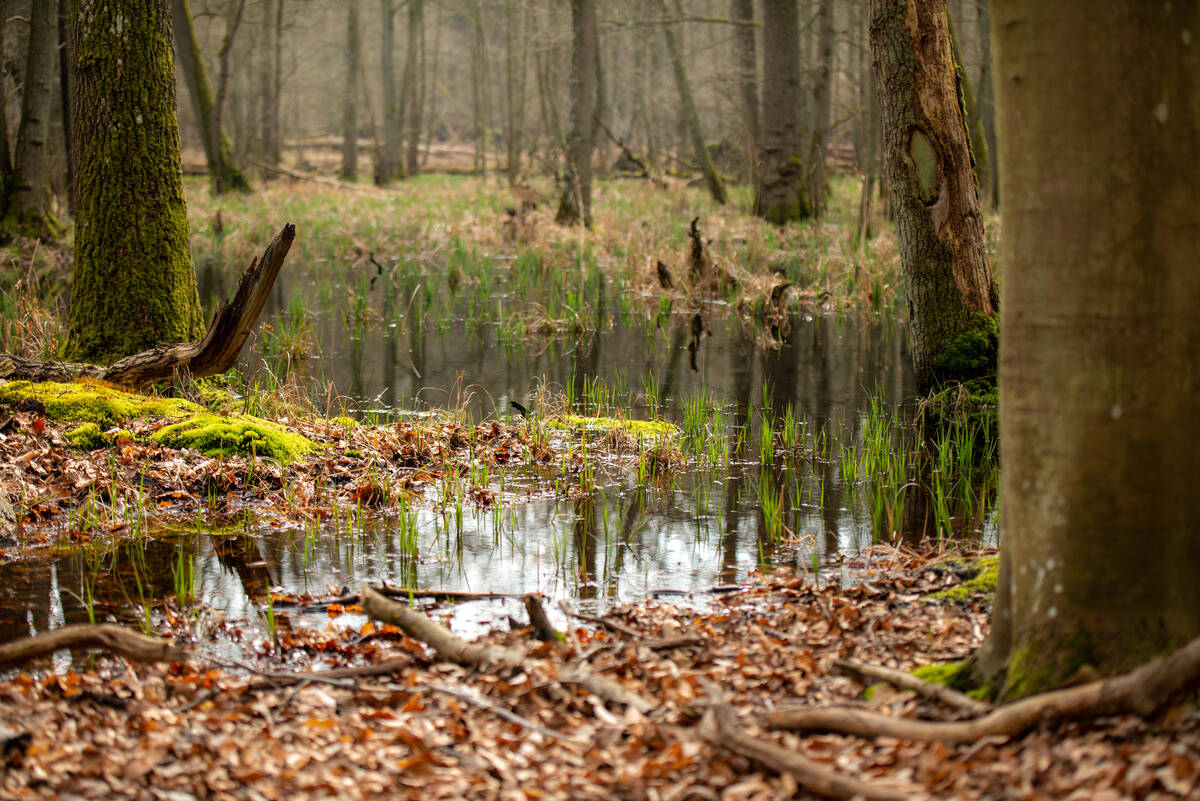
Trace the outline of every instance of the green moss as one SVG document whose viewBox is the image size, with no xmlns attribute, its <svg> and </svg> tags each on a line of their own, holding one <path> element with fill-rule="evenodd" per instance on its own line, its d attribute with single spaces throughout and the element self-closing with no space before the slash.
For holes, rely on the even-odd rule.
<svg viewBox="0 0 1200 801">
<path fill-rule="evenodd" d="M 878 685 L 867 685 L 862 692 L 862 697 L 865 701 L 869 701 L 873 700 L 876 694 Z"/>
<path fill-rule="evenodd" d="M 74 447 L 84 450 L 92 450 L 108 446 L 108 442 L 97 423 L 91 422 L 85 422 L 65 435 Z"/>
<path fill-rule="evenodd" d="M 998 364 L 999 328 L 997 317 L 973 311 L 968 327 L 950 341 L 934 359 L 932 365 L 932 372 L 935 383 L 940 386 L 952 382 L 964 383 L 982 378 L 995 376 Z"/>
<path fill-rule="evenodd" d="M 353 430 L 358 427 L 359 423 L 356 419 L 348 416 L 343 415 L 330 418 L 329 422 L 339 425 L 348 430 Z"/>
<path fill-rule="evenodd" d="M 157 397 L 128 392 L 94 381 L 65 384 L 53 382 L 33 383 L 25 381 L 0 383 L 0 402 L 14 405 L 25 399 L 36 400 L 45 406 L 47 415 L 52 419 L 95 423 L 100 427 L 107 428 L 126 420 L 144 417 L 165 417 L 180 418 L 204 411 L 201 407 L 186 400 Z"/>
<path fill-rule="evenodd" d="M 288 463 L 316 448 L 315 444 L 302 435 L 286 431 L 266 421 L 252 417 L 231 417 L 211 415 L 199 415 L 186 421 L 167 426 L 155 433 L 152 438 L 161 444 L 175 448 L 190 448 L 211 456 L 252 455 Z"/>
<path fill-rule="evenodd" d="M 1033 638 L 1014 648 L 1006 671 L 1003 694 L 1006 702 L 1067 685 L 1078 677 L 1089 679 L 1097 677 L 1092 666 L 1097 662 L 1094 642 L 1089 632 L 1080 630 L 1060 642 L 1049 643 Z"/>
<path fill-rule="evenodd" d="M 950 663 L 928 665 L 919 667 L 912 671 L 912 675 L 928 683 L 935 684 L 964 692 L 972 689 L 971 668 L 970 664 L 966 662 L 954 662 Z"/>
<path fill-rule="evenodd" d="M 652 439 L 662 436 L 678 434 L 680 428 L 668 422 L 659 420 L 630 420 L 606 417 L 588 417 L 573 415 L 565 415 L 548 423 L 553 427 L 563 429 L 584 429 L 604 432 L 614 429 L 619 429 L 633 436 Z"/>
<path fill-rule="evenodd" d="M 123 429 L 105 433 L 96 422 L 86 422 L 66 433 L 66 437 L 74 446 L 83 450 L 93 450 L 108 447 L 122 439 L 134 440 L 134 435 L 129 431 Z"/>
<path fill-rule="evenodd" d="M 343 455 L 348 458 L 362 458 L 363 454 L 360 450 L 353 448 L 349 448 L 344 451 Z"/>
<path fill-rule="evenodd" d="M 978 571 L 973 577 L 955 586 L 931 594 L 927 597 L 933 599 L 953 602 L 970 599 L 977 595 L 990 597 L 994 596 L 998 581 L 998 573 L 999 561 L 998 557 L 992 556 L 981 558 L 972 563 L 958 562 L 974 568 Z"/>
</svg>

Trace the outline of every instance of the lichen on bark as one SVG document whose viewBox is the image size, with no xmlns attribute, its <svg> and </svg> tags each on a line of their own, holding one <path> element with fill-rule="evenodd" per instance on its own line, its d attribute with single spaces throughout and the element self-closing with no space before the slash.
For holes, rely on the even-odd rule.
<svg viewBox="0 0 1200 801">
<path fill-rule="evenodd" d="M 159 344 L 189 341 L 201 334 L 203 322 L 188 245 L 188 232 L 179 149 L 169 6 L 166 0 L 78 0 L 69 23 L 70 50 L 74 53 L 72 126 L 78 155 L 75 268 L 66 356 L 73 359 L 105 363 Z"/>
</svg>

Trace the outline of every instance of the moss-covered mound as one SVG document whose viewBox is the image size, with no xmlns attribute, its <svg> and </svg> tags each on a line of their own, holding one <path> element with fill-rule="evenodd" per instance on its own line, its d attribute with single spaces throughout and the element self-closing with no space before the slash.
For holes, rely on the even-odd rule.
<svg viewBox="0 0 1200 801">
<path fill-rule="evenodd" d="M 82 380 L 72 383 L 14 381 L 0 384 L 0 402 L 15 405 L 26 399 L 38 401 L 45 407 L 47 416 L 53 419 L 94 423 L 99 427 L 108 428 L 127 420 L 144 417 L 160 417 L 183 418 L 203 411 L 202 407 L 183 399 L 164 398 L 128 392 L 99 381 Z"/>
<path fill-rule="evenodd" d="M 286 431 L 264 420 L 253 417 L 231 417 L 206 414 L 201 414 L 184 421 L 164 427 L 152 436 L 155 441 L 168 447 L 193 449 L 211 456 L 231 456 L 236 454 L 274 459 L 284 463 L 290 462 L 318 447 L 313 442 L 302 435 Z"/>
<path fill-rule="evenodd" d="M 106 433 L 96 422 L 84 422 L 78 427 L 67 432 L 66 437 L 75 447 L 85 450 L 91 450 L 108 447 L 121 439 L 134 440 L 132 432 L 125 430 L 116 430 Z"/>
<path fill-rule="evenodd" d="M 998 556 L 987 556 L 971 562 L 960 562 L 964 567 L 976 571 L 972 577 L 952 587 L 933 593 L 928 597 L 939 600 L 954 601 L 966 600 L 976 596 L 989 597 L 994 596 L 998 580 Z"/>
<path fill-rule="evenodd" d="M 608 432 L 616 428 L 634 437 L 653 439 L 666 435 L 676 435 L 680 428 L 668 422 L 659 420 L 630 420 L 607 417 L 589 417 L 573 415 L 565 415 L 548 423 L 554 427 L 564 429 L 581 429 L 600 432 Z"/>
</svg>

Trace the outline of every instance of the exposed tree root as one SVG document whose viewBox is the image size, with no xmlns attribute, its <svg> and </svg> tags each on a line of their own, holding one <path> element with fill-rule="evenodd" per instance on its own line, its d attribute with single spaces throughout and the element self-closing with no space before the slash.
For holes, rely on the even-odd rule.
<svg viewBox="0 0 1200 801">
<path fill-rule="evenodd" d="M 1054 724 L 1065 720 L 1127 714 L 1150 717 L 1200 684 L 1200 642 L 1198 638 L 1169 656 L 1155 660 L 1128 673 L 1074 687 L 1038 694 L 1000 707 L 978 719 L 956 722 L 935 722 L 903 719 L 849 707 L 803 708 L 780 709 L 767 714 L 765 721 L 770 728 L 813 731 L 830 731 L 870 738 L 883 736 L 909 740 L 936 740 L 952 743 L 970 743 L 987 736 L 1016 736 L 1040 724 Z"/>
<path fill-rule="evenodd" d="M 496 665 L 507 667 L 518 667 L 526 658 L 528 650 L 521 648 L 467 642 L 419 612 L 405 605 L 387 599 L 366 584 L 360 593 L 361 603 L 366 615 L 400 627 L 408 635 L 429 645 L 444 659 L 466 666 L 477 667 Z M 616 681 L 600 675 L 581 665 L 564 665 L 559 668 L 557 679 L 563 683 L 576 684 L 593 694 L 605 700 L 630 706 L 644 713 L 653 709 L 655 705 L 625 687 Z"/>
<path fill-rule="evenodd" d="M 875 666 L 847 660 L 838 660 L 833 667 L 866 678 L 885 682 L 900 689 L 910 690 L 922 697 L 952 709 L 964 711 L 976 715 L 984 715 L 992 709 L 991 705 L 974 699 L 963 693 L 944 686 L 924 681 L 909 673 L 880 666 Z"/>
<path fill-rule="evenodd" d="M 908 801 L 914 795 L 896 787 L 868 783 L 839 773 L 827 766 L 809 759 L 779 745 L 750 736 L 737 725 L 735 712 L 727 704 L 717 704 L 707 709 L 699 725 L 699 734 L 708 742 L 753 760 L 779 773 L 787 773 L 794 777 L 799 785 L 812 792 L 838 799 L 860 798 L 869 801 Z"/>
<path fill-rule="evenodd" d="M 143 635 L 128 628 L 113 624 L 92 625 L 88 624 L 77 624 L 0 645 L 0 666 L 23 662 L 50 654 L 61 649 L 90 648 L 102 648 L 128 659 L 141 662 L 182 662 L 190 658 L 187 653 L 164 640 Z"/>
</svg>

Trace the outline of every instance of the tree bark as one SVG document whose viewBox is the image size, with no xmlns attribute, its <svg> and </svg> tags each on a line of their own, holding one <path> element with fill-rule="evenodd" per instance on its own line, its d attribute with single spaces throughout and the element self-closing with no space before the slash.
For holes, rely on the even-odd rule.
<svg viewBox="0 0 1200 801">
<path fill-rule="evenodd" d="M 800 96 L 800 64 L 798 54 L 799 33 L 796 0 L 763 0 L 763 35 L 764 67 L 761 150 L 759 160 L 759 179 L 756 189 L 755 214 L 773 223 L 781 225 L 787 222 L 809 217 L 812 213 L 806 188 L 800 114 L 796 99 Z"/>
<path fill-rule="evenodd" d="M 475 0 L 471 7 L 471 26 L 472 36 L 471 59 L 472 113 L 474 137 L 474 171 L 481 174 L 486 174 L 487 162 L 488 116 L 485 109 L 489 76 L 486 75 L 486 38 L 482 18 L 482 0 Z"/>
<path fill-rule="evenodd" d="M 213 193 L 219 194 L 227 190 L 250 191 L 249 183 L 233 157 L 232 148 L 223 126 L 214 126 L 215 99 L 193 24 L 188 0 L 172 0 L 175 53 L 187 86 L 202 139 L 209 171 L 213 179 Z"/>
<path fill-rule="evenodd" d="M 1200 476 L 1200 403 L 1195 366 L 1200 363 L 1200 276 L 1194 260 L 1200 249 L 1200 128 L 1200 50 L 1192 40 L 1200 28 L 1200 6 L 1182 2 L 1148 11 L 1139 0 L 1114 0 L 1108 3 L 996 0 L 992 7 L 1000 168 L 1003 187 L 1004 347 L 1000 365 L 1003 555 L 992 634 L 977 663 L 983 675 L 1007 668 L 1004 692 L 1012 698 L 1059 685 L 1092 672 L 1112 673 L 1146 661 L 1200 635 L 1200 523 L 1190 499 Z"/>
<path fill-rule="evenodd" d="M 994 289 L 986 254 L 982 220 L 969 154 L 963 111 L 955 77 L 945 0 L 876 0 L 871 23 L 871 44 L 882 112 L 885 161 L 894 202 L 899 245 L 908 306 L 911 349 L 918 391 L 925 394 L 939 385 L 995 374 L 996 342 Z"/>
<path fill-rule="evenodd" d="M 104 363 L 160 343 L 191 340 L 203 330 L 195 277 L 190 257 L 175 102 L 171 23 L 168 0 L 111 0 L 103 4 L 73 0 L 69 37 L 75 63 L 72 120 L 78 155 L 75 267 L 70 308 L 67 353 L 70 358 Z"/>
<path fill-rule="evenodd" d="M 597 91 L 595 71 L 598 45 L 596 31 L 595 0 L 572 0 L 572 51 L 569 118 L 570 129 L 566 141 L 565 180 L 556 217 L 557 223 L 569 225 L 581 222 L 587 227 L 591 226 L 591 202 L 592 156 L 595 138 L 594 114 Z"/>
<path fill-rule="evenodd" d="M 358 139 L 357 100 L 359 91 L 358 82 L 361 58 L 361 51 L 359 25 L 359 7 L 358 0 L 346 0 L 347 18 L 346 61 L 345 93 L 343 99 L 343 117 L 342 124 L 343 134 L 341 174 L 342 180 L 352 182 L 357 181 Z"/>
<path fill-rule="evenodd" d="M 6 182 L 11 182 L 13 167 L 10 139 L 8 131 L 7 115 L 0 117 L 0 179 Z M 8 14 L 8 0 L 0 0 L 0 54 L 7 52 L 5 45 Z M 7 93 L 5 89 L 4 81 L 0 80 L 0 108 L 7 108 Z M 6 211 L 0 207 L 0 213 Z"/>
<path fill-rule="evenodd" d="M 809 191 L 809 203 L 813 216 L 819 218 L 823 212 L 825 181 L 825 153 L 831 117 L 832 87 L 834 68 L 834 31 L 833 0 L 820 0 L 817 17 L 818 35 L 818 67 L 812 90 L 812 101 L 813 117 L 808 159 L 810 167 L 809 179 L 806 183 Z"/>
<path fill-rule="evenodd" d="M 30 32 L 14 167 L 9 183 L 11 190 L 3 223 L 3 230 L 36 239 L 47 239 L 57 236 L 60 226 L 51 209 L 52 197 L 50 179 L 49 136 L 54 94 L 54 70 L 57 42 L 57 0 L 39 0 L 30 6 Z"/>
<path fill-rule="evenodd" d="M 226 27 L 218 57 L 218 78 L 217 93 L 212 112 L 211 126 L 207 136 L 216 147 L 225 146 L 223 135 L 223 115 L 228 92 L 230 73 L 230 62 L 234 42 L 245 8 L 246 0 L 230 0 L 226 17 Z M 214 194 L 220 194 L 234 186 L 235 179 L 227 172 L 228 163 L 219 149 L 219 156 L 215 163 L 216 169 L 213 174 Z"/>
<path fill-rule="evenodd" d="M 683 60 L 682 52 L 676 35 L 670 24 L 663 24 L 662 28 L 669 57 L 671 61 L 676 85 L 680 98 L 682 119 L 687 131 L 697 165 L 703 176 L 710 194 L 715 202 L 722 205 L 728 202 L 722 180 L 717 172 L 705 142 L 699 117 Z M 665 0 L 659 0 L 659 7 L 664 17 L 668 15 Z"/>
<path fill-rule="evenodd" d="M 977 189 L 982 199 L 985 195 L 985 187 L 990 178 L 990 165 L 991 158 L 975 93 L 964 65 L 953 19 L 951 19 L 951 30 L 952 54 L 954 62 L 959 93 L 967 122 L 967 134 L 972 166 L 976 177 Z"/>
<path fill-rule="evenodd" d="M 737 85 L 740 98 L 744 133 L 745 162 L 746 168 L 745 179 L 749 185 L 756 186 L 758 178 L 758 154 L 760 135 L 757 63 L 758 58 L 755 35 L 753 0 L 731 0 L 731 17 L 735 23 L 734 40 L 734 53 Z"/>
</svg>

